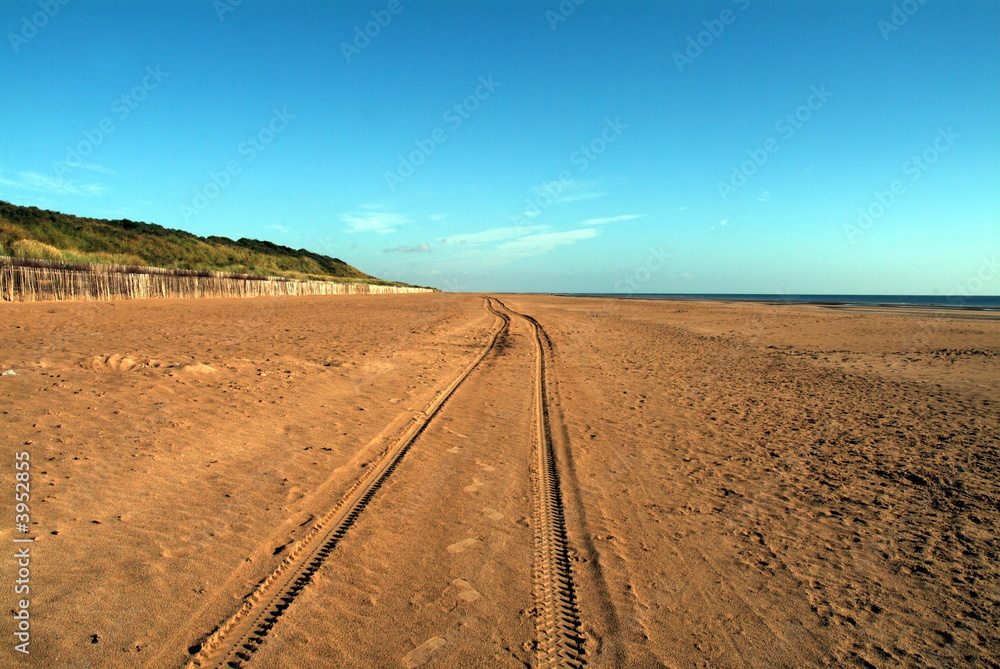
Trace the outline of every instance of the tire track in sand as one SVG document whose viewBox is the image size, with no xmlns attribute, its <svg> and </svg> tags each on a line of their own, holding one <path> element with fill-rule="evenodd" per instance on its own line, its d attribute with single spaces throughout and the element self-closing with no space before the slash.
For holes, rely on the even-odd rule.
<svg viewBox="0 0 1000 669">
<path fill-rule="evenodd" d="M 426 407 L 419 418 L 392 444 L 386 448 L 334 507 L 313 524 L 308 533 L 290 549 L 284 561 L 259 584 L 237 612 L 217 628 L 201 645 L 188 665 L 189 669 L 243 667 L 265 640 L 270 631 L 328 558 L 338 543 L 400 463 L 407 451 L 462 383 L 496 347 L 503 334 L 509 329 L 510 317 L 494 306 L 493 301 L 487 298 L 484 306 L 500 320 L 487 345 L 470 365 Z"/>
<path fill-rule="evenodd" d="M 527 322 L 532 330 L 536 351 L 535 380 L 535 446 L 532 465 L 532 492 L 535 553 L 533 567 L 536 631 L 536 651 L 538 666 L 545 668 L 580 668 L 586 666 L 583 635 L 571 565 L 560 479 L 552 438 L 552 429 L 548 396 L 547 353 L 551 344 L 542 326 L 532 317 L 516 312 L 497 300 L 502 310 Z"/>
</svg>

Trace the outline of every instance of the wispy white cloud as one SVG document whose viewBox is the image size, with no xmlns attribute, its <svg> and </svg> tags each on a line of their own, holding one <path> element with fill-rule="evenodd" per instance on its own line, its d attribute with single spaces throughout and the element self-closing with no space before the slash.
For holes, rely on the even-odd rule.
<svg viewBox="0 0 1000 669">
<path fill-rule="evenodd" d="M 645 217 L 645 215 L 621 215 L 613 217 L 589 219 L 581 223 L 582 226 L 601 225 L 609 223 L 622 222 Z"/>
<path fill-rule="evenodd" d="M 444 222 L 448 220 L 452 217 L 452 213 L 439 213 L 427 216 L 427 219 L 433 222 Z"/>
<path fill-rule="evenodd" d="M 383 252 L 388 253 L 394 252 L 411 253 L 418 253 L 431 252 L 431 246 L 425 242 L 415 247 L 403 245 L 392 248 L 387 248 L 383 249 Z"/>
<path fill-rule="evenodd" d="M 66 171 L 72 169 L 82 169 L 114 176 L 119 176 L 116 172 L 103 166 L 95 164 L 82 163 L 73 164 L 66 162 L 61 162 L 57 164 Z M 54 170 L 58 174 L 65 172 L 61 169 Z"/>
<path fill-rule="evenodd" d="M 528 235 L 499 245 L 495 250 L 496 254 L 507 259 L 530 257 L 542 254 L 554 249 L 598 236 L 598 231 L 589 228 L 557 232 L 547 232 Z"/>
<path fill-rule="evenodd" d="M 473 233 L 455 235 L 442 239 L 442 244 L 449 245 L 477 245 L 495 243 L 514 239 L 545 230 L 547 226 L 521 226 L 519 227 L 507 227 L 495 228 Z"/>
<path fill-rule="evenodd" d="M 32 172 L 17 172 L 12 174 L 0 173 L 0 185 L 41 193 L 61 195 L 101 195 L 108 189 L 100 184 L 82 184 L 73 182 L 64 178 L 54 177 Z"/>
<path fill-rule="evenodd" d="M 377 205 L 363 205 L 359 208 L 363 211 L 340 215 L 341 220 L 348 225 L 348 232 L 374 232 L 380 234 L 387 234 L 397 231 L 398 227 L 413 221 L 409 216 L 383 210 Z"/>
</svg>

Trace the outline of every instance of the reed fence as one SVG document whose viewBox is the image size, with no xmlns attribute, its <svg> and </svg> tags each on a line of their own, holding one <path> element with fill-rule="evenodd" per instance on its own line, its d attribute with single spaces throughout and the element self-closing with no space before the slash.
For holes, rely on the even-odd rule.
<svg viewBox="0 0 1000 669">
<path fill-rule="evenodd" d="M 70 264 L 57 261 L 26 260 L 0 257 L 0 300 L 14 302 L 81 300 L 87 301 L 150 298 L 258 297 L 266 296 L 415 293 L 431 291 L 425 288 L 344 281 L 311 281 L 216 272 L 113 265 Z"/>
</svg>

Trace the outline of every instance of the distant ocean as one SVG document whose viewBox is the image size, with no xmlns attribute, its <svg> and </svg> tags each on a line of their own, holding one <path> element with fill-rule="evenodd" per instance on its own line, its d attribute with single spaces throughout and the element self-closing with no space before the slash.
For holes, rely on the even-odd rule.
<svg viewBox="0 0 1000 669">
<path fill-rule="evenodd" d="M 733 300 L 776 303 L 843 305 L 904 306 L 914 307 L 989 310 L 1000 310 L 1000 296 L 947 296 L 925 295 L 792 295 L 770 294 L 637 294 L 561 293 L 566 296 L 629 299 L 679 299 L 702 300 Z"/>
</svg>

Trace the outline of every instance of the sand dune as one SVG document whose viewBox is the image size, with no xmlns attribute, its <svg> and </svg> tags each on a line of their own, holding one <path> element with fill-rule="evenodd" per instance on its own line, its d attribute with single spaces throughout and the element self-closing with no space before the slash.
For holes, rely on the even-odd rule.
<svg viewBox="0 0 1000 669">
<path fill-rule="evenodd" d="M 0 305 L 0 378 L 4 431 L 3 486 L 14 489 L 14 451 L 31 453 L 32 495 L 31 656 L 0 649 L 15 667 L 213 667 L 224 660 L 251 667 L 451 667 L 568 666 L 617 667 L 998 666 L 998 587 L 1000 322 L 987 317 L 739 304 L 620 301 L 548 297 L 428 294 Z M 13 639 L 9 615 L 0 622 L 0 636 Z M 16 533 L 8 523 L 0 534 L 9 547 Z"/>
</svg>

